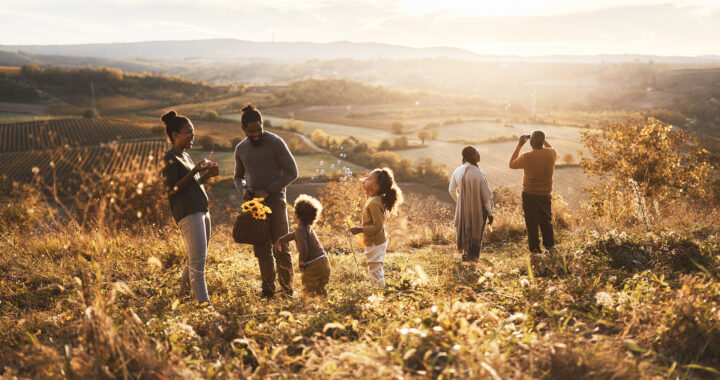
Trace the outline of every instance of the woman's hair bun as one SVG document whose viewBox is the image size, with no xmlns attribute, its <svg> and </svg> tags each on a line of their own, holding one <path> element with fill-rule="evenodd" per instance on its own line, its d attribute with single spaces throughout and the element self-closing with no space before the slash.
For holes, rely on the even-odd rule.
<svg viewBox="0 0 720 380">
<path fill-rule="evenodd" d="M 177 113 L 173 110 L 170 111 L 162 115 L 161 118 L 162 121 L 167 124 L 177 116 Z"/>
<path fill-rule="evenodd" d="M 243 113 L 246 112 L 256 110 L 256 106 L 251 103 L 248 103 L 248 104 L 241 109 L 241 110 Z"/>
</svg>

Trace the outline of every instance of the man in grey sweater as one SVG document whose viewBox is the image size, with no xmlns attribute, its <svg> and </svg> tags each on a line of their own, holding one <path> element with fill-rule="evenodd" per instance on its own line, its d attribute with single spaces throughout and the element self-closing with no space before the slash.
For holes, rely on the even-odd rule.
<svg viewBox="0 0 720 380">
<path fill-rule="evenodd" d="M 273 212 L 269 215 L 271 240 L 253 246 L 254 253 L 258 260 L 262 281 L 262 296 L 268 298 L 274 297 L 276 272 L 284 296 L 291 298 L 293 293 L 292 284 L 293 275 L 292 262 L 287 243 L 283 243 L 278 251 L 272 246 L 276 240 L 289 232 L 286 204 L 286 187 L 298 177 L 298 173 L 296 163 L 285 142 L 279 136 L 263 130 L 261 113 L 252 105 L 244 106 L 241 120 L 243 130 L 247 137 L 235 147 L 235 161 L 234 184 L 245 200 L 256 198 L 265 198 L 264 202 Z"/>
</svg>

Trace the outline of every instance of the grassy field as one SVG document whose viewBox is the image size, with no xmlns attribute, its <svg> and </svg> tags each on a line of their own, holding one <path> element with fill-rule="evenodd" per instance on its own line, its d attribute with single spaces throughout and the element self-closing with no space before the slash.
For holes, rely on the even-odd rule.
<svg viewBox="0 0 720 380">
<path fill-rule="evenodd" d="M 502 123 L 486 122 L 462 122 L 438 127 L 439 140 L 427 141 L 425 147 L 414 149 L 398 150 L 396 153 L 413 161 L 425 157 L 430 157 L 447 166 L 449 172 L 461 164 L 461 152 L 466 143 L 481 142 L 483 144 L 473 144 L 481 153 L 480 167 L 485 171 L 488 179 L 493 186 L 507 186 L 519 189 L 522 179 L 522 171 L 508 169 L 508 162 L 517 142 L 503 139 L 504 137 L 529 133 L 536 129 L 543 130 L 546 134 L 548 140 L 562 157 L 566 154 L 572 155 L 573 162 L 578 163 L 581 157 L 579 153 L 585 150 L 580 141 L 580 133 L 586 129 L 567 126 L 554 126 L 535 124 L 515 124 L 506 127 Z M 584 197 L 582 190 L 584 186 L 594 183 L 595 179 L 587 178 L 580 167 L 569 167 L 556 170 L 554 178 L 555 189 L 565 198 L 574 204 Z M 327 133 L 337 136 L 352 136 L 368 142 L 377 141 L 384 138 L 391 139 L 398 136 L 386 131 L 370 128 L 303 121 L 303 134 L 310 135 L 314 129 L 321 129 Z M 273 117 L 265 117 L 276 126 L 283 125 L 285 119 Z M 410 135 L 411 142 L 419 144 L 419 140 Z M 496 139 L 502 137 L 500 142 L 488 142 Z M 457 142 L 458 139 L 475 141 Z M 527 143 L 524 151 L 530 150 Z"/>
<path fill-rule="evenodd" d="M 384 139 L 391 140 L 398 136 L 386 130 L 344 125 L 309 121 L 302 121 L 303 125 L 302 133 L 309 136 L 316 130 L 319 129 L 329 134 L 337 136 L 355 136 L 358 140 L 370 143 L 378 143 Z M 264 119 L 270 121 L 274 127 L 281 127 L 287 119 L 271 116 L 264 116 Z M 234 118 L 239 120 L 241 114 L 231 114 L 224 117 Z"/>
<path fill-rule="evenodd" d="M 257 263 L 250 247 L 232 242 L 229 226 L 214 224 L 205 271 L 213 307 L 199 307 L 188 294 L 180 293 L 177 281 L 187 257 L 181 235 L 173 223 L 146 225 L 136 219 L 132 230 L 105 228 L 83 230 L 70 223 L 44 224 L 45 205 L 27 197 L 2 210 L 0 221 L 4 231 L 0 261 L 0 373 L 3 377 L 56 378 L 324 378 L 619 378 L 711 378 L 720 374 L 720 330 L 719 237 L 716 214 L 692 214 L 681 209 L 654 221 L 650 233 L 632 223 L 609 228 L 606 221 L 558 207 L 555 213 L 558 242 L 556 250 L 531 259 L 526 250 L 520 207 L 516 197 L 503 197 L 495 228 L 487 233 L 480 261 L 473 264 L 462 263 L 453 243 L 452 214 L 431 198 L 408 197 L 399 216 L 391 219 L 388 228 L 391 243 L 385 264 L 387 288 L 373 288 L 366 273 L 364 257 L 336 220 L 353 214 L 353 204 L 362 200 L 358 186 L 340 185 L 323 194 L 324 220 L 315 228 L 329 255 L 332 268 L 327 299 L 302 299 L 300 272 L 294 277 L 295 299 L 261 299 Z M 32 208 L 36 214 L 16 214 L 9 209 Z"/>
<path fill-rule="evenodd" d="M 294 155 L 298 169 L 299 178 L 309 178 L 320 175 L 320 170 L 324 170 L 326 175 L 332 172 L 338 172 L 338 168 L 348 167 L 354 173 L 361 173 L 367 170 L 357 165 L 341 160 L 328 154 L 309 154 L 305 155 Z M 211 159 L 217 162 L 220 169 L 220 175 L 225 176 L 233 176 L 235 163 L 234 158 L 234 152 L 230 151 L 215 151 Z M 201 150 L 191 149 L 189 153 L 195 162 L 207 157 L 210 151 L 205 150 Z"/>
</svg>

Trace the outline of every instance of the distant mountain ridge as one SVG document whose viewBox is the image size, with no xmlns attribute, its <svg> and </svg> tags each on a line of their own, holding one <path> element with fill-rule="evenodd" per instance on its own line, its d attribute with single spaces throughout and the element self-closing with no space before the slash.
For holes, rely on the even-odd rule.
<svg viewBox="0 0 720 380">
<path fill-rule="evenodd" d="M 407 59 L 446 58 L 471 61 L 546 62 L 590 63 L 648 61 L 675 63 L 705 63 L 720 62 L 720 55 L 706 55 L 694 57 L 631 54 L 567 55 L 534 56 L 500 55 L 485 55 L 454 47 L 436 47 L 420 48 L 380 43 L 361 43 L 342 41 L 327 43 L 297 42 L 257 42 L 232 39 L 212 39 L 188 41 L 157 41 L 118 43 L 60 45 L 0 45 L 0 50 L 45 55 L 108 58 L 128 58 L 154 60 L 182 60 L 184 64 L 203 63 L 223 61 L 234 61 L 259 62 L 263 61 L 286 62 L 297 62 L 312 59 L 324 60 L 341 58 L 362 59 L 382 58 L 387 59 Z"/>
</svg>

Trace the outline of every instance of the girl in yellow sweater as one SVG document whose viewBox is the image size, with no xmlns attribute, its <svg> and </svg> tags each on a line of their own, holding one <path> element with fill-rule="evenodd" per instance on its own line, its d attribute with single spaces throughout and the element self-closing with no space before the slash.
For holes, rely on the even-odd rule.
<svg viewBox="0 0 720 380">
<path fill-rule="evenodd" d="M 399 206 L 404 201 L 402 192 L 395 182 L 392 170 L 387 168 L 373 170 L 363 183 L 367 198 L 363 211 L 362 227 L 354 227 L 349 230 L 353 235 L 363 233 L 363 238 L 369 274 L 374 284 L 381 287 L 385 286 L 383 263 L 388 244 L 388 237 L 385 228 L 385 222 L 388 214 L 395 214 Z"/>
</svg>

